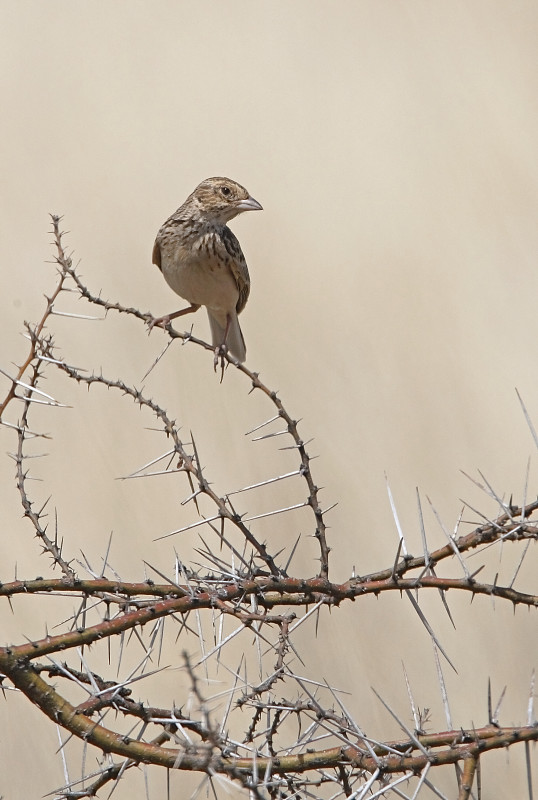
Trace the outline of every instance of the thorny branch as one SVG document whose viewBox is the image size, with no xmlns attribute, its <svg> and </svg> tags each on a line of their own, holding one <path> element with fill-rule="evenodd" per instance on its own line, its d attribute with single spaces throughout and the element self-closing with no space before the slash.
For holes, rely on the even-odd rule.
<svg viewBox="0 0 538 800">
<path fill-rule="evenodd" d="M 428 774 L 433 767 L 458 763 L 458 798 L 469 798 L 485 752 L 525 742 L 529 764 L 528 742 L 538 741 L 538 727 L 530 711 L 525 726 L 505 727 L 490 718 L 486 727 L 426 734 L 420 725 L 401 740 L 380 742 L 367 736 L 343 706 L 334 688 L 296 675 L 291 663 L 300 658 L 294 639 L 295 629 L 318 617 L 325 608 L 387 592 L 438 590 L 444 599 L 449 590 L 489 596 L 531 608 L 538 607 L 538 595 L 509 585 L 476 580 L 481 568 L 469 571 L 465 555 L 499 542 L 529 543 L 538 539 L 538 501 L 501 504 L 501 513 L 460 536 L 448 536 L 448 544 L 415 557 L 407 553 L 402 539 L 391 566 L 338 583 L 329 579 L 329 551 L 325 521 L 305 442 L 280 398 L 251 371 L 224 351 L 223 363 L 240 371 L 274 406 L 273 416 L 250 433 L 282 421 L 285 427 L 266 436 L 289 435 L 299 459 L 295 471 L 244 488 L 249 491 L 297 476 L 306 482 L 306 499 L 270 514 L 284 513 L 303 506 L 311 509 L 321 565 L 316 577 L 290 577 L 287 573 L 294 550 L 285 564 L 258 538 L 253 521 L 237 511 L 231 499 L 238 491 L 219 496 L 209 483 L 194 440 L 183 442 L 176 423 L 162 406 L 124 380 L 84 372 L 58 356 L 53 335 L 48 329 L 59 301 L 73 284 L 80 297 L 94 305 L 148 322 L 153 316 L 94 295 L 81 280 L 63 246 L 59 217 L 52 217 L 59 279 L 37 325 L 26 324 L 29 352 L 13 376 L 3 371 L 9 386 L 0 410 L 1 424 L 17 433 L 16 478 L 23 508 L 42 547 L 62 573 L 61 579 L 48 577 L 0 583 L 0 596 L 78 598 L 80 605 L 52 636 L 0 648 L 0 686 L 20 691 L 46 715 L 72 735 L 108 754 L 95 774 L 69 780 L 55 793 L 60 798 L 92 797 L 107 784 L 117 783 L 132 766 L 147 764 L 204 774 L 210 784 L 219 776 L 231 779 L 257 798 L 365 797 L 369 792 L 404 795 L 396 787 L 404 780 L 415 780 L 417 794 L 423 785 L 435 789 Z M 155 570 L 161 581 L 130 582 L 103 576 L 79 577 L 56 531 L 51 539 L 45 519 L 46 502 L 38 511 L 29 494 L 28 445 L 45 437 L 31 430 L 29 418 L 35 405 L 62 406 L 39 387 L 46 370 L 55 369 L 80 385 L 105 387 L 133 401 L 156 418 L 167 441 L 167 453 L 132 473 L 135 477 L 164 462 L 162 473 L 186 475 L 190 491 L 183 504 L 193 503 L 200 519 L 168 535 L 204 528 L 218 541 L 218 551 L 202 540 L 205 565 L 195 569 L 176 560 L 175 581 Z M 162 642 L 172 638 L 171 624 L 177 628 L 177 637 L 196 636 L 200 651 L 197 658 L 184 652 L 182 672 L 187 682 L 183 706 L 166 708 L 134 699 L 135 683 L 170 670 L 167 666 L 147 673 L 148 663 L 161 660 Z M 88 664 L 88 648 L 120 642 L 120 661 L 127 634 L 142 647 L 143 661 L 123 680 L 105 679 Z M 228 670 L 231 684 L 216 696 L 205 697 L 202 690 L 211 668 Z M 238 667 L 231 667 L 224 658 L 228 643 L 246 635 L 251 640 Z M 167 336 L 213 352 L 212 346 L 167 324 Z M 437 575 L 435 569 L 457 557 L 464 573 L 459 577 Z M 7 420 L 7 410 L 22 401 L 22 413 L 15 423 Z M 204 517 L 198 503 L 202 496 L 214 507 L 214 514 Z M 295 695 L 294 701 L 276 696 L 278 686 Z M 231 543 L 230 530 L 242 538 L 243 550 Z M 212 647 L 205 642 L 208 623 L 212 631 Z M 257 662 L 258 680 L 249 677 Z M 52 660 L 60 652 L 64 662 Z"/>
</svg>

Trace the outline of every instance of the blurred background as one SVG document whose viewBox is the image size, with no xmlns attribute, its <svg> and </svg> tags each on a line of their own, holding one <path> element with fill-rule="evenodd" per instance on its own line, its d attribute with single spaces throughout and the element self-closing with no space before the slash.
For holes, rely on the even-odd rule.
<svg viewBox="0 0 538 800">
<path fill-rule="evenodd" d="M 334 581 L 391 565 L 398 537 L 387 498 L 387 476 L 410 552 L 421 553 L 416 486 L 423 501 L 429 547 L 446 543 L 427 499 L 452 531 L 465 501 L 485 515 L 496 515 L 496 505 L 462 473 L 487 481 L 503 498 L 522 502 L 530 456 L 527 500 L 537 493 L 534 446 L 515 389 L 538 424 L 535 317 L 538 280 L 535 264 L 538 243 L 537 70 L 538 7 L 533 2 L 497 0 L 439 3 L 387 0 L 199 3 L 51 0 L 47 2 L 3 3 L 0 9 L 2 124 L 0 367 L 24 359 L 23 320 L 37 320 L 56 280 L 49 213 L 62 214 L 67 246 L 88 285 L 108 299 L 160 315 L 182 307 L 150 260 L 156 230 L 204 177 L 223 174 L 244 184 L 265 210 L 231 222 L 251 268 L 252 292 L 241 322 L 247 344 L 247 365 L 281 396 L 309 444 L 324 505 L 338 504 L 328 517 Z M 196 534 L 155 541 L 157 537 L 191 522 L 176 481 L 116 481 L 167 449 L 149 416 L 98 388 L 88 394 L 52 372 L 46 390 L 73 408 L 36 411 L 34 424 L 54 436 L 45 446 L 50 457 L 32 464 L 37 498 L 51 498 L 68 557 L 86 558 L 98 572 L 112 532 L 110 561 L 125 580 L 144 580 L 144 559 L 171 574 L 175 550 L 187 562 L 199 543 Z M 56 318 L 54 332 L 62 356 L 76 364 L 144 386 L 196 440 L 209 478 L 222 493 L 288 470 L 291 457 L 276 439 L 254 444 L 243 434 L 272 415 L 272 408 L 232 369 L 219 385 L 210 353 L 175 342 L 148 377 L 143 377 L 167 341 L 164 334 L 110 314 L 105 323 Z M 359 724 L 372 736 L 400 735 L 369 688 L 372 684 L 404 719 L 410 720 L 401 665 L 404 660 L 418 705 L 432 708 L 432 730 L 446 728 L 429 637 L 408 603 L 386 596 L 342 609 L 302 634 L 311 673 L 345 690 Z M 538 656 L 535 616 L 482 599 L 450 598 L 457 628 L 453 630 L 433 592 L 422 605 L 459 673 L 445 667 L 454 727 L 487 724 L 487 677 L 496 696 L 508 685 L 501 723 L 525 723 L 529 681 Z M 0 746 L 1 791 L 8 797 L 37 796 L 64 783 L 55 733 L 23 699 L 10 694 L 0 706 L 0 721 L 10 720 Z M 15 489 L 13 462 L 6 454 L 0 464 L 3 527 L 0 580 L 47 574 Z M 311 576 L 319 568 L 309 520 L 299 512 L 260 521 L 256 531 L 277 550 L 304 535 L 289 572 Z M 484 798 L 518 797 L 524 789 L 523 749 L 484 759 Z M 32 603 L 17 598 L 2 639 L 9 643 L 46 633 Z M 244 497 L 241 509 L 253 514 L 303 499 L 304 487 L 290 482 L 273 493 Z M 521 551 L 509 544 L 491 551 L 486 580 L 510 583 Z M 208 322 L 203 310 L 176 327 L 207 339 Z M 15 768 L 23 739 L 32 746 L 33 771 Z M 524 563 L 515 587 L 536 592 L 532 566 Z M 163 777 L 151 772 L 150 797 L 157 796 Z M 3 429 L 2 451 L 13 451 L 16 441 Z M 63 310 L 93 313 L 74 298 Z M 466 508 L 463 518 L 479 524 L 480 515 Z"/>
</svg>

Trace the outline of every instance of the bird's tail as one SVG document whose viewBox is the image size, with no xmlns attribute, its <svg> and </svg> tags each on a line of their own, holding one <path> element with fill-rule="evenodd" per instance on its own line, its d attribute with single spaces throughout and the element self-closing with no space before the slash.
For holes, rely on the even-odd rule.
<svg viewBox="0 0 538 800">
<path fill-rule="evenodd" d="M 246 348 L 245 343 L 238 319 L 237 314 L 234 313 L 230 319 L 226 340 L 226 344 L 231 354 L 235 356 L 240 362 L 244 362 L 246 358 Z M 225 336 L 226 330 L 208 309 L 208 315 L 212 337 L 212 342 L 213 346 L 217 347 L 223 344 Z"/>
</svg>

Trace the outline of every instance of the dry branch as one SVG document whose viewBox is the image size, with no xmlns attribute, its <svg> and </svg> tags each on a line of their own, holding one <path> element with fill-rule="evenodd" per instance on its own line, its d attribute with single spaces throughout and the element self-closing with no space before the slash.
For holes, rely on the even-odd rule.
<svg viewBox="0 0 538 800">
<path fill-rule="evenodd" d="M 56 792 L 59 798 L 89 797 L 120 779 L 133 766 L 144 764 L 204 774 L 209 782 L 219 775 L 233 780 L 257 798 L 402 796 L 402 781 L 415 780 L 415 798 L 423 788 L 432 788 L 432 769 L 458 763 L 458 798 L 469 798 L 485 753 L 526 742 L 538 741 L 538 727 L 530 710 L 526 725 L 506 727 L 497 722 L 498 709 L 490 713 L 487 727 L 425 734 L 426 712 L 418 711 L 407 681 L 416 730 L 412 730 L 382 701 L 406 734 L 399 740 L 376 741 L 365 735 L 332 686 L 299 676 L 292 665 L 300 658 L 295 630 L 340 605 L 389 592 L 409 595 L 438 652 L 439 644 L 418 603 L 425 590 L 437 589 L 445 605 L 448 590 L 536 608 L 538 594 L 513 587 L 520 567 L 538 533 L 538 502 L 504 503 L 484 480 L 485 491 L 500 503 L 501 511 L 460 536 L 446 534 L 447 544 L 430 550 L 419 497 L 419 521 L 424 553 L 415 557 L 408 553 L 391 498 L 399 535 L 398 551 L 377 572 L 339 582 L 330 579 L 327 528 L 307 448 L 296 421 L 277 394 L 253 372 L 223 351 L 222 364 L 241 373 L 272 407 L 268 419 L 249 431 L 258 438 L 287 436 L 297 459 L 294 469 L 221 495 L 213 489 L 193 436 L 184 442 L 178 425 L 164 407 L 121 378 L 87 373 L 59 356 L 53 333 L 48 330 L 65 294 L 74 289 L 83 300 L 104 310 L 130 316 L 145 325 L 153 315 L 103 299 L 84 285 L 63 246 L 59 217 L 52 217 L 58 279 L 37 325 L 25 324 L 30 350 L 15 375 L 2 371 L 9 384 L 1 409 L 1 423 L 16 435 L 16 480 L 23 510 L 42 549 L 63 575 L 0 583 L 1 598 L 53 596 L 80 603 L 52 635 L 0 648 L 1 686 L 19 690 L 50 719 L 79 740 L 121 760 L 116 764 L 107 758 L 93 775 L 74 779 Z M 49 535 L 44 505 L 37 510 L 30 489 L 30 444 L 45 437 L 30 426 L 35 405 L 62 406 L 41 388 L 42 377 L 52 370 L 83 386 L 106 388 L 137 404 L 156 421 L 167 442 L 162 454 L 128 476 L 173 475 L 189 484 L 182 506 L 192 504 L 198 518 L 169 536 L 202 529 L 219 547 L 214 547 L 200 536 L 205 567 L 177 562 L 174 580 L 154 570 L 160 581 L 129 581 L 106 577 L 107 554 L 102 576 L 81 577 L 58 534 Z M 259 537 L 255 523 L 262 517 L 288 513 L 307 507 L 319 553 L 319 573 L 313 577 L 287 575 L 300 538 L 283 557 Z M 134 699 L 135 684 L 167 670 L 166 666 L 147 673 L 149 662 L 159 661 L 162 642 L 189 635 L 199 639 L 199 659 L 184 654 L 181 665 L 189 687 L 182 708 L 158 706 Z M 509 585 L 477 580 L 478 571 L 469 568 L 468 554 L 502 541 L 523 547 L 520 562 Z M 304 491 L 295 504 L 249 517 L 237 507 L 246 493 L 290 479 L 301 479 Z M 89 664 L 89 648 L 113 647 L 142 646 L 143 659 L 124 681 L 96 674 Z M 204 696 L 209 668 L 227 669 L 231 681 L 219 696 Z M 228 644 L 247 634 L 254 645 L 236 669 L 227 663 Z M 167 325 L 166 335 L 213 353 L 213 346 Z M 461 567 L 461 578 L 437 573 L 456 558 Z M 14 421 L 7 418 L 17 402 L 23 411 Z M 201 512 L 202 499 L 214 510 L 210 516 Z M 210 647 L 204 639 L 207 625 L 213 630 Z M 447 708 L 446 688 L 440 672 L 441 691 Z M 215 719 L 216 701 L 225 703 Z M 283 423 L 274 433 L 270 426 Z M 295 724 L 295 741 L 289 738 Z"/>
</svg>

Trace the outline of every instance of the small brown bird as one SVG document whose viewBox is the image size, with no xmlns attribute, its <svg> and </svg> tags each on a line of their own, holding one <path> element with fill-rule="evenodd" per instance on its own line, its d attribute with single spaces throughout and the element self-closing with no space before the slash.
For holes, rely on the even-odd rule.
<svg viewBox="0 0 538 800">
<path fill-rule="evenodd" d="M 161 270 L 169 286 L 179 295 L 190 303 L 189 307 L 152 321 L 151 326 L 167 324 L 171 319 L 196 311 L 203 305 L 207 308 L 215 354 L 224 345 L 242 363 L 246 357 L 246 347 L 237 316 L 246 305 L 250 289 L 250 280 L 247 265 L 238 240 L 226 224 L 243 211 L 261 210 L 262 206 L 250 196 L 247 190 L 235 181 L 222 177 L 212 177 L 201 182 L 179 209 L 160 227 L 153 249 L 153 261 Z"/>
</svg>

